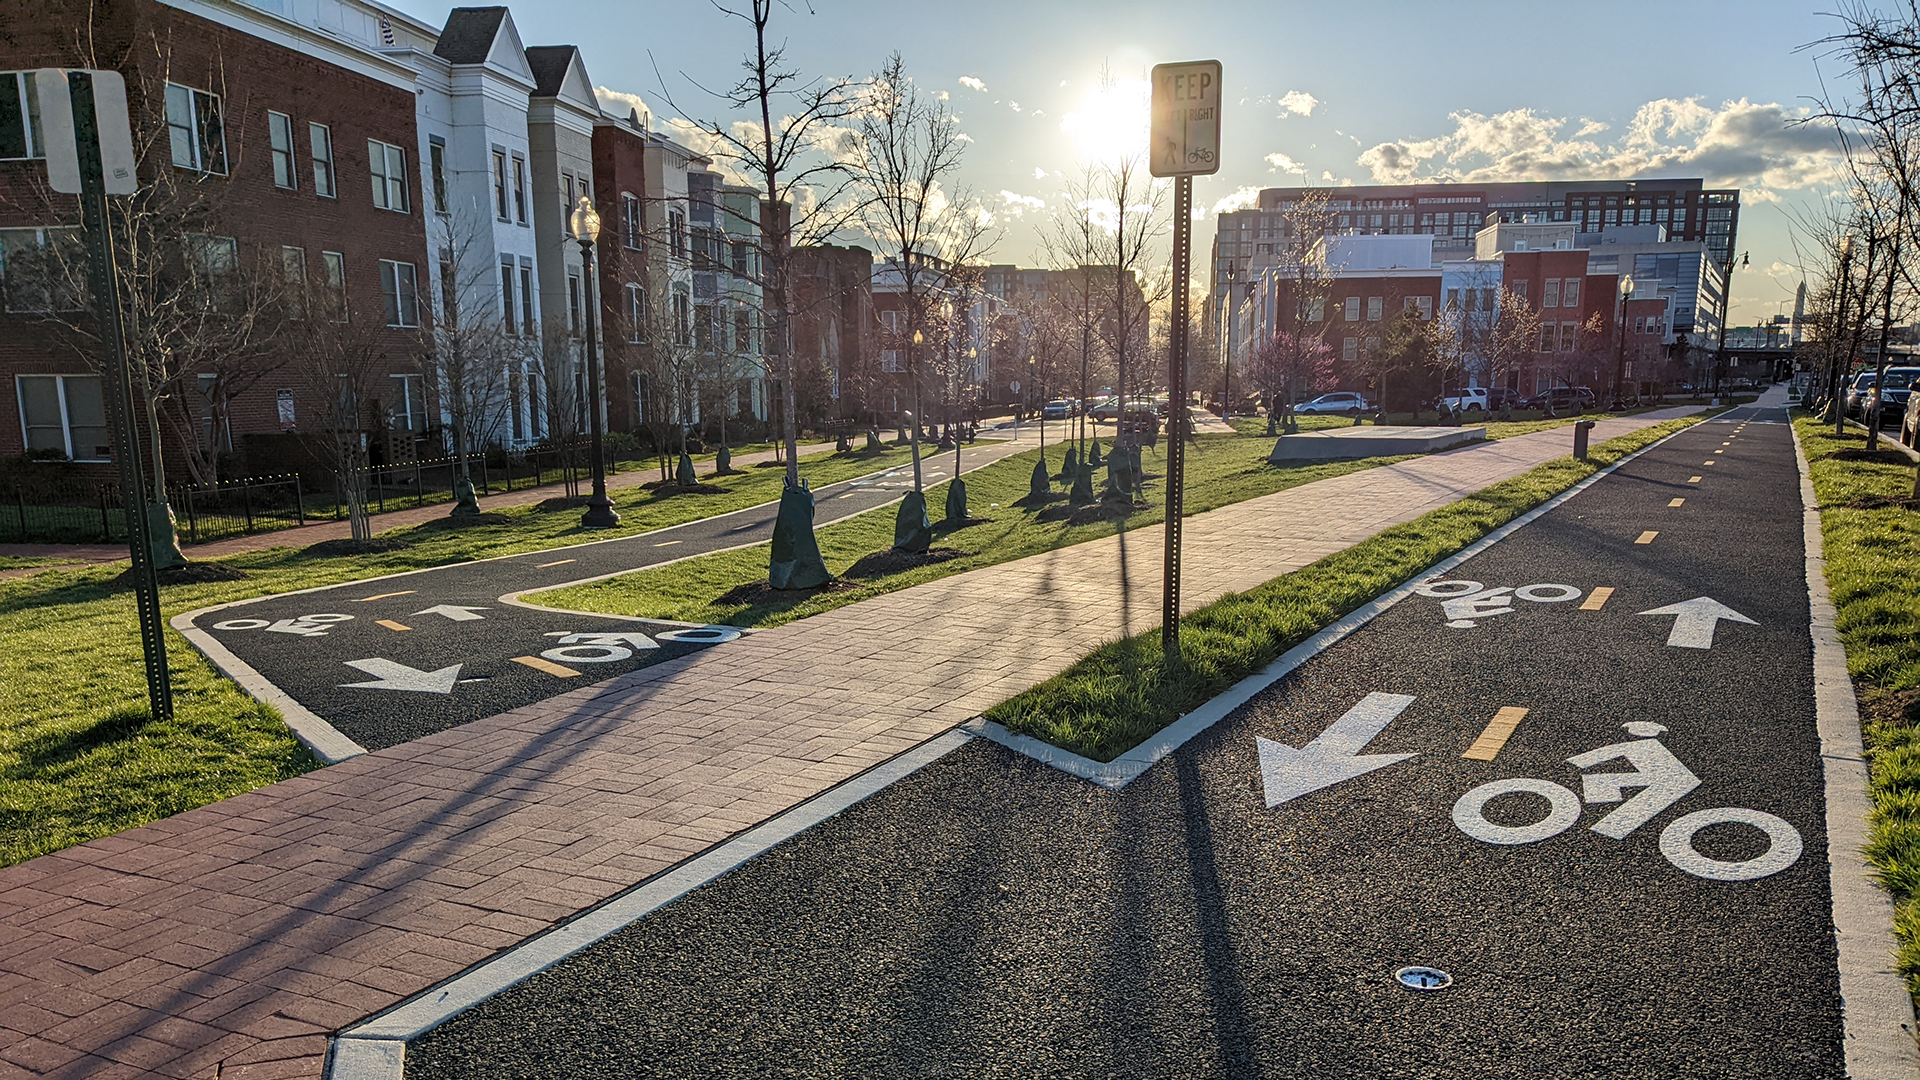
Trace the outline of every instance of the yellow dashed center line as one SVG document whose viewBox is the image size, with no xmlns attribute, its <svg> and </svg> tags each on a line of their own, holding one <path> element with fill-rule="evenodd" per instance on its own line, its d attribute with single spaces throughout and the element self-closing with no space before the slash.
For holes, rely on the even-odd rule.
<svg viewBox="0 0 1920 1080">
<path fill-rule="evenodd" d="M 659 547 L 671 546 L 682 543 L 684 541 L 676 540 L 656 543 L 654 546 Z"/>
<path fill-rule="evenodd" d="M 388 598 L 415 594 L 416 590 L 403 590 L 405 591 L 390 592 L 367 597 L 360 598 L 355 602 L 370 602 Z"/>
<path fill-rule="evenodd" d="M 565 559 L 546 563 L 538 564 L 536 568 L 547 568 L 572 563 L 578 561 L 575 559 Z"/>
<path fill-rule="evenodd" d="M 1703 462 L 1703 466 L 1712 466 L 1716 463 L 1712 460 L 1708 460 Z"/>
<path fill-rule="evenodd" d="M 1493 761 L 1530 710 L 1520 707 L 1502 707 L 1476 740 L 1462 756 L 1466 759 L 1482 761 Z"/>
<path fill-rule="evenodd" d="M 512 658 L 513 662 L 519 663 L 539 671 L 559 677 L 573 677 L 581 675 L 579 671 L 547 660 L 536 656 L 521 656 Z"/>
<path fill-rule="evenodd" d="M 1687 482 L 1694 484 L 1700 483 L 1702 481 L 1703 477 L 1699 475 L 1690 476 Z"/>
<path fill-rule="evenodd" d="M 1713 452 L 1716 454 L 1724 454 L 1724 449 L 1718 449 Z"/>
<path fill-rule="evenodd" d="M 1595 587 L 1581 605 L 1579 610 L 1588 611 L 1597 611 L 1602 609 L 1615 591 L 1615 587 Z"/>
<path fill-rule="evenodd" d="M 1670 500 L 1668 504 L 1669 507 L 1679 507 L 1683 505 L 1685 501 L 1685 497 L 1677 497 Z"/>
<path fill-rule="evenodd" d="M 377 624 L 394 631 L 410 631 L 411 627 L 392 620 L 384 619 L 376 620 Z"/>
<path fill-rule="evenodd" d="M 1658 532 L 1653 530 L 1649 530 L 1641 533 L 1634 543 L 1640 545 L 1646 545 L 1652 543 Z"/>
</svg>

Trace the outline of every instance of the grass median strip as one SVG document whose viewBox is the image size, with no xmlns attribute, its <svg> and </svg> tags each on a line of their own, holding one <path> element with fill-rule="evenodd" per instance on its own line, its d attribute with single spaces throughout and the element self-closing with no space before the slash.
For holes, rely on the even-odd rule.
<svg viewBox="0 0 1920 1080">
<path fill-rule="evenodd" d="M 29 577 L 0 579 L 0 865 L 8 865 L 205 804 L 316 768 L 318 763 L 287 732 L 276 711 L 251 699 L 212 669 L 182 636 L 166 632 L 177 714 L 171 724 L 152 723 L 147 716 L 144 671 L 132 594 L 114 585 L 125 564 L 44 570 Z M 249 575 L 241 581 L 165 586 L 160 594 L 165 617 L 202 606 L 474 559 L 538 550 L 664 527 L 770 501 L 779 497 L 782 468 L 750 468 L 734 476 L 702 479 L 726 488 L 726 494 L 675 495 L 626 489 L 612 493 L 623 519 L 618 530 L 581 531 L 578 510 L 543 512 L 531 506 L 501 511 L 505 523 L 452 528 L 437 523 L 383 533 L 406 544 L 395 551 L 320 556 L 285 547 L 217 560 Z M 805 474 L 816 487 L 903 464 L 908 452 L 891 450 L 877 456 L 818 454 L 802 459 Z"/>
<path fill-rule="evenodd" d="M 818 529 L 817 536 L 825 562 L 840 578 L 821 589 L 780 593 L 764 589 L 767 559 L 765 546 L 711 554 L 603 581 L 530 595 L 531 602 L 574 610 L 753 627 L 776 626 L 874 596 L 946 576 L 1108 536 L 1120 531 L 1121 523 L 1100 516 L 1098 508 L 1078 512 L 1059 502 L 1036 506 L 1014 505 L 1027 494 L 1038 451 L 1027 451 L 967 475 L 969 511 L 978 520 L 956 529 L 937 522 L 935 547 L 925 559 L 891 554 L 895 512 L 887 508 Z M 1185 506 L 1194 513 L 1406 458 L 1388 457 L 1280 468 L 1267 464 L 1271 439 L 1222 434 L 1198 437 L 1187 455 Z M 1126 517 L 1125 529 L 1135 530 L 1164 521 L 1163 489 L 1150 478 L 1144 505 Z M 928 503 L 938 514 L 945 485 L 930 486 Z M 1063 447 L 1048 447 L 1048 465 L 1057 470 L 1062 464 Z M 1160 459 L 1146 454 L 1142 467 L 1152 477 Z"/>
<path fill-rule="evenodd" d="M 1593 446 L 1586 463 L 1567 458 L 1552 461 L 1248 591 L 1227 596 L 1186 616 L 1179 661 L 1169 664 L 1162 653 L 1158 629 L 1104 645 L 1052 679 L 987 711 L 986 717 L 1010 729 L 1098 761 L 1109 762 L 1349 612 L 1627 454 L 1698 421 L 1697 417 L 1664 422 Z"/>
<path fill-rule="evenodd" d="M 1827 580 L 1838 616 L 1837 625 L 1861 707 L 1862 733 L 1870 770 L 1874 814 L 1868 854 L 1896 902 L 1895 929 L 1899 944 L 1898 966 L 1912 991 L 1920 994 L 1920 584 L 1920 500 L 1914 500 L 1915 468 L 1893 450 L 1864 451 L 1858 431 L 1836 440 L 1829 425 L 1803 417 L 1795 422 L 1807 456 L 1820 511 Z"/>
</svg>

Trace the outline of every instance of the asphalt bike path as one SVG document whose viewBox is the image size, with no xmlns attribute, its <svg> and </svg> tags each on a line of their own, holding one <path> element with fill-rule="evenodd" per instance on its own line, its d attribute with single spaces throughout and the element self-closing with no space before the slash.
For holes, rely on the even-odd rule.
<svg viewBox="0 0 1920 1080">
<path fill-rule="evenodd" d="M 646 533 L 279 595 L 198 612 L 175 625 L 194 628 L 364 749 L 385 748 L 740 637 L 739 629 L 556 611 L 502 600 L 516 595 L 655 566 L 694 555 L 770 541 L 779 504 L 773 502 Z M 816 489 L 816 528 L 895 501 L 913 486 L 911 465 L 906 465 Z M 1031 441 L 983 441 L 961 448 L 961 469 L 965 473 L 1035 446 Z M 952 478 L 954 454 L 922 451 L 923 481 L 930 486 Z M 941 517 L 938 494 L 929 500 L 931 517 Z"/>
<path fill-rule="evenodd" d="M 1119 792 L 1107 791 L 979 739 L 597 944 L 415 1039 L 405 1057 L 410 1080 L 505 1075 L 1231 1077 L 1838 1077 L 1844 1073 L 1797 471 L 1784 411 L 1744 408 L 1681 432 L 1422 590 L 1272 686 Z"/>
</svg>

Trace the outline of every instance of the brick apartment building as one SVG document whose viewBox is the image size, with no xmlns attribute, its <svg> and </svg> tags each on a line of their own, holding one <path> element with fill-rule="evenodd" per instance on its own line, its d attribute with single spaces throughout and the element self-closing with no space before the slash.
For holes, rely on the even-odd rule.
<svg viewBox="0 0 1920 1080">
<path fill-rule="evenodd" d="M 0 281 L 8 298 L 0 315 L 0 394 L 17 423 L 0 424 L 0 457 L 26 453 L 100 463 L 109 457 L 100 382 L 87 357 L 63 346 L 48 324 L 48 294 L 34 283 L 34 254 L 77 224 L 75 200 L 47 192 L 30 73 L 37 67 L 104 67 L 122 72 L 128 87 L 143 187 L 170 193 L 153 212 L 191 223 L 198 245 L 181 256 L 217 288 L 223 276 L 281 267 L 287 276 L 344 290 L 344 317 L 369 323 L 391 362 L 387 392 L 366 404 L 372 420 L 407 431 L 423 424 L 427 407 L 419 377 L 426 248 L 414 149 L 417 143 L 412 73 L 389 59 L 286 24 L 263 34 L 250 11 L 230 4 L 37 0 L 42 15 L 12 22 L 10 36 L 0 40 L 0 258 Z M 269 358 L 258 366 L 271 369 L 217 401 L 202 391 L 209 380 L 184 372 L 162 417 L 169 451 L 191 438 L 215 453 L 244 449 L 244 436 L 297 429 L 323 413 L 314 382 Z M 91 28 L 91 52 L 77 44 L 80 26 Z"/>
</svg>

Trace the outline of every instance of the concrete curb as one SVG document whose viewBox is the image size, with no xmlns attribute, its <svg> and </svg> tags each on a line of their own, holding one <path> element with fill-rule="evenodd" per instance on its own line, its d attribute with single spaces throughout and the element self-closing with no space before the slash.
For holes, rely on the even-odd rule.
<svg viewBox="0 0 1920 1080">
<path fill-rule="evenodd" d="M 1804 446 L 1790 422 L 1800 480 L 1817 727 L 1824 770 L 1828 861 L 1842 1005 L 1847 1076 L 1861 1080 L 1911 1080 L 1920 1069 L 1920 1047 L 1916 1047 L 1914 1010 L 1904 981 L 1894 970 L 1893 902 L 1873 879 L 1873 870 L 1865 856 L 1872 808 L 1856 698 L 1826 578 L 1820 513 Z"/>
<path fill-rule="evenodd" d="M 1452 570 L 1583 491 L 1618 468 L 1694 426 L 1690 425 L 1631 453 L 1493 531 L 1458 552 L 1425 569 L 1401 585 L 1364 604 L 1285 653 L 1256 674 L 1247 677 L 1110 762 L 1100 762 L 1011 731 L 981 716 L 962 725 L 962 729 L 1082 779 L 1116 790 L 1131 782 L 1165 757 L 1313 657 L 1321 653 L 1413 593 L 1418 586 Z"/>
<path fill-rule="evenodd" d="M 412 997 L 337 1035 L 329 1049 L 328 1080 L 402 1080 L 406 1043 L 464 1011 L 616 933 L 649 914 L 971 742 L 971 736 L 957 729 L 948 731 L 631 888 L 543 934 L 496 955 L 449 980 Z"/>
<path fill-rule="evenodd" d="M 193 620 L 200 615 L 253 602 L 249 600 L 212 606 L 174 616 L 170 622 L 171 628 L 180 633 L 225 675 L 256 700 L 277 708 L 290 732 L 325 765 L 333 765 L 368 752 L 329 723 L 303 706 L 227 649 L 212 635 L 194 625 Z"/>
</svg>

